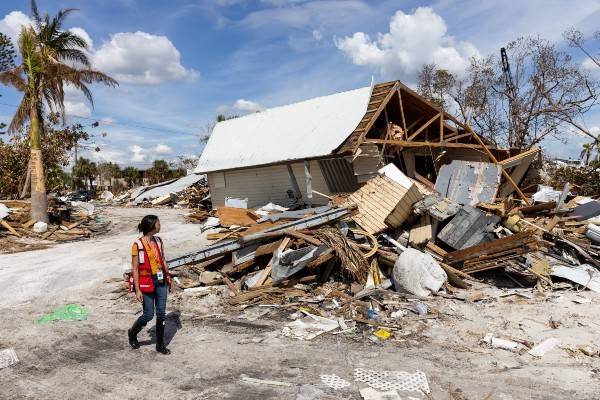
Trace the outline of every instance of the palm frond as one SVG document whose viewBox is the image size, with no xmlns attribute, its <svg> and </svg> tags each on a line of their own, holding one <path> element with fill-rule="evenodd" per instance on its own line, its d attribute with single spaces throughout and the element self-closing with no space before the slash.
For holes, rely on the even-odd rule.
<svg viewBox="0 0 600 400">
<path fill-rule="evenodd" d="M 21 92 L 26 92 L 27 88 L 27 84 L 26 80 L 22 77 L 23 68 L 21 66 L 8 70 L 0 72 L 0 83 L 7 86 L 12 86 L 17 90 Z"/>
<path fill-rule="evenodd" d="M 31 0 L 31 10 L 32 18 L 36 26 L 36 27 L 40 27 L 42 22 L 42 19 L 39 13 L 39 11 L 35 0 Z"/>
<path fill-rule="evenodd" d="M 22 99 L 14 115 L 8 128 L 8 132 L 12 133 L 16 132 L 24 126 L 30 118 L 30 111 L 32 104 L 29 96 L 25 95 Z"/>
</svg>

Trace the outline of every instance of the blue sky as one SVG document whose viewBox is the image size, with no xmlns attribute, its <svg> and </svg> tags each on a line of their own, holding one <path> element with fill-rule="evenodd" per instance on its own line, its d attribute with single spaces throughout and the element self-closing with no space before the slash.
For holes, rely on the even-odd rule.
<svg viewBox="0 0 600 400">
<path fill-rule="evenodd" d="M 119 88 L 94 87 L 95 104 L 93 109 L 73 91 L 68 91 L 67 104 L 70 120 L 89 125 L 95 120 L 102 121 L 98 128 L 89 129 L 99 137 L 96 141 L 102 150 L 88 155 L 97 161 L 108 160 L 144 168 L 155 158 L 172 159 L 179 155 L 199 155 L 202 147 L 198 138 L 219 112 L 238 114 L 368 85 L 371 80 L 399 79 L 411 85 L 420 64 L 433 61 L 458 73 L 471 55 L 495 53 L 509 41 L 521 35 L 538 34 L 564 47 L 561 32 L 573 25 L 590 35 L 600 27 L 600 0 L 551 0 L 505 1 L 495 0 L 382 1 L 228 0 L 173 0 L 169 1 L 133 0 L 38 0 L 39 9 L 52 13 L 61 8 L 78 7 L 79 11 L 71 15 L 66 26 L 86 37 L 91 46 L 90 55 L 96 67 L 119 80 Z M 3 0 L 0 6 L 0 31 L 14 35 L 28 13 L 29 1 Z M 548 143 L 548 150 L 555 155 L 577 156 L 585 139 L 574 135 L 565 143 Z M 0 118 L 9 121 L 20 98 L 8 88 L 0 88 Z M 584 122 L 588 128 L 600 127 L 600 112 L 592 112 Z M 590 41 L 590 49 L 596 51 L 600 46 Z"/>
</svg>

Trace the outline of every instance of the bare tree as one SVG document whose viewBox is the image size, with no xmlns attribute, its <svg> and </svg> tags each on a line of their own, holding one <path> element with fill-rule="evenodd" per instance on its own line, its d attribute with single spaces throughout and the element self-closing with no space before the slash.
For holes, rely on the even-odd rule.
<svg viewBox="0 0 600 400">
<path fill-rule="evenodd" d="M 590 60 L 596 64 L 596 66 L 600 67 L 600 57 L 594 56 L 586 50 L 584 46 L 585 42 L 585 38 L 582 32 L 573 27 L 563 33 L 563 36 L 570 46 L 580 49 Z M 600 40 L 600 31 L 597 31 L 594 35 L 595 39 Z"/>
<path fill-rule="evenodd" d="M 455 79 L 451 87 L 443 88 L 447 96 L 455 102 L 456 107 L 465 120 L 470 115 L 470 122 L 476 130 L 495 143 L 512 147 L 527 148 L 538 144 L 548 136 L 562 137 L 566 126 L 570 126 L 592 137 L 577 121 L 596 103 L 598 86 L 585 71 L 581 70 L 568 54 L 559 50 L 548 41 L 540 38 L 527 37 L 518 39 L 508 44 L 506 48 L 511 68 L 510 84 L 507 84 L 507 74 L 503 69 L 499 54 L 473 60 L 464 80 Z"/>
</svg>

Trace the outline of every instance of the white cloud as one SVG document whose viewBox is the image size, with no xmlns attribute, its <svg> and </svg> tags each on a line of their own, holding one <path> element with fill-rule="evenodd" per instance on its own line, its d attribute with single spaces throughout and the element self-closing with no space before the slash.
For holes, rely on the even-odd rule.
<svg viewBox="0 0 600 400">
<path fill-rule="evenodd" d="M 594 61 L 589 58 L 586 58 L 582 63 L 581 65 L 582 69 L 590 73 L 591 76 L 596 79 L 600 79 L 600 68 Z"/>
<path fill-rule="evenodd" d="M 317 41 L 321 41 L 323 39 L 323 35 L 321 31 L 317 29 L 314 29 L 312 32 L 312 34 L 313 38 Z"/>
<path fill-rule="evenodd" d="M 95 68 L 114 77 L 121 83 L 155 85 L 167 81 L 195 81 L 199 75 L 197 71 L 183 67 L 180 61 L 180 53 L 169 39 L 165 36 L 159 36 L 139 31 L 134 33 L 123 32 L 112 35 L 110 41 L 103 43 L 93 56 L 93 63 Z"/>
<path fill-rule="evenodd" d="M 258 103 L 251 101 L 243 99 L 239 99 L 234 102 L 233 108 L 239 111 L 251 113 L 260 111 L 263 109 Z"/>
<path fill-rule="evenodd" d="M 144 161 L 146 159 L 146 155 L 144 154 L 144 150 L 141 146 L 137 145 L 133 145 L 128 147 L 132 154 L 131 161 L 131 162 L 135 163 L 139 163 Z"/>
<path fill-rule="evenodd" d="M 173 150 L 170 146 L 160 143 L 162 144 L 158 144 L 153 148 L 153 152 L 158 155 L 160 155 L 169 154 L 173 152 Z"/>
<path fill-rule="evenodd" d="M 23 25 L 28 25 L 32 23 L 29 17 L 20 11 L 12 11 L 3 18 L 0 22 L 0 32 L 1 32 L 9 36 L 15 44 L 16 44 Z"/>
<path fill-rule="evenodd" d="M 78 101 L 72 102 L 74 101 L 65 100 L 64 103 L 65 109 L 65 113 L 67 117 L 84 117 L 86 118 L 91 116 L 91 109 L 86 103 Z"/>
<path fill-rule="evenodd" d="M 414 77 L 423 64 L 433 63 L 454 73 L 460 74 L 464 72 L 468 65 L 471 57 L 479 56 L 479 52 L 472 43 L 457 41 L 447 34 L 447 27 L 442 17 L 438 15 L 429 7 L 418 7 L 413 14 L 406 14 L 401 11 L 397 11 L 390 21 L 388 33 L 378 33 L 377 39 L 371 39 L 368 34 L 357 32 L 349 37 L 335 39 L 335 45 L 348 56 L 354 64 L 375 67 L 386 77 L 409 79 Z"/>
<path fill-rule="evenodd" d="M 93 48 L 93 41 L 89 35 L 83 28 L 78 27 L 74 27 L 70 29 L 69 30 L 69 31 L 79 36 L 86 42 L 88 46 L 88 50 L 92 50 Z"/>
</svg>

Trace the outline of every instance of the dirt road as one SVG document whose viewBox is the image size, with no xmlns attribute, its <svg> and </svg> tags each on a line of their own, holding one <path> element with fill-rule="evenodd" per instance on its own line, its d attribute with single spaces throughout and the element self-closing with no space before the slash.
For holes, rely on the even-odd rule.
<svg viewBox="0 0 600 400">
<path fill-rule="evenodd" d="M 503 336 L 526 339 L 538 343 L 550 337 L 559 339 L 563 348 L 600 344 L 600 297 L 590 292 L 561 292 L 535 294 L 533 298 L 489 296 L 485 301 L 473 302 L 436 298 L 426 303 L 439 312 L 439 318 L 405 325 L 402 340 L 381 342 L 368 334 L 324 335 L 311 341 L 300 341 L 282 336 L 281 329 L 294 309 L 274 308 L 255 321 L 242 322 L 238 317 L 242 311 L 224 306 L 220 296 L 228 297 L 225 289 L 217 288 L 220 293 L 206 296 L 173 293 L 169 299 L 167 334 L 172 355 L 164 356 L 153 351 L 154 325 L 150 323 L 140 336 L 144 345 L 137 351 L 127 346 L 125 331 L 139 312 L 141 306 L 118 291 L 118 283 L 105 281 L 119 276 L 121 259 L 127 256 L 135 222 L 150 210 L 130 209 L 108 209 L 107 214 L 115 223 L 113 235 L 98 240 L 62 245 L 43 251 L 0 256 L 2 298 L 0 348 L 14 347 L 20 359 L 19 364 L 0 370 L 0 399 L 298 399 L 359 399 L 358 386 L 353 380 L 353 370 L 358 367 L 376 370 L 424 371 L 428 379 L 433 399 L 448 399 L 449 384 L 462 389 L 467 399 L 483 399 L 491 392 L 491 399 L 598 399 L 600 391 L 600 357 L 572 356 L 562 348 L 556 348 L 540 359 L 499 349 L 486 348 L 478 342 L 488 332 Z M 173 254 L 195 249 L 192 237 L 198 237 L 199 225 L 185 224 L 179 210 L 159 210 L 165 232 L 161 233 Z M 89 313 L 88 320 L 37 324 L 35 320 L 57 307 L 72 302 L 83 305 Z M 336 391 L 321 384 L 320 374 L 335 374 L 351 383 L 350 387 Z M 244 375 L 253 378 L 283 382 L 286 386 L 244 382 Z M 573 300 L 579 298 L 592 299 L 590 304 L 577 304 Z M 548 325 L 549 318 L 559 322 L 554 329 Z"/>
<path fill-rule="evenodd" d="M 28 302 L 39 304 L 50 304 L 58 299 L 63 299 L 73 294 L 77 297 L 102 281 L 121 275 L 123 271 L 130 263 L 131 246 L 137 235 L 136 226 L 144 215 L 154 213 L 160 217 L 162 224 L 161 236 L 167 245 L 167 257 L 190 252 L 201 247 L 203 243 L 200 239 L 200 225 L 185 223 L 183 219 L 184 211 L 175 209 L 154 209 L 106 207 L 100 209 L 100 217 L 112 221 L 111 233 L 97 239 L 67 243 L 41 250 L 11 254 L 0 254 L 0 306 L 8 306 Z"/>
</svg>

